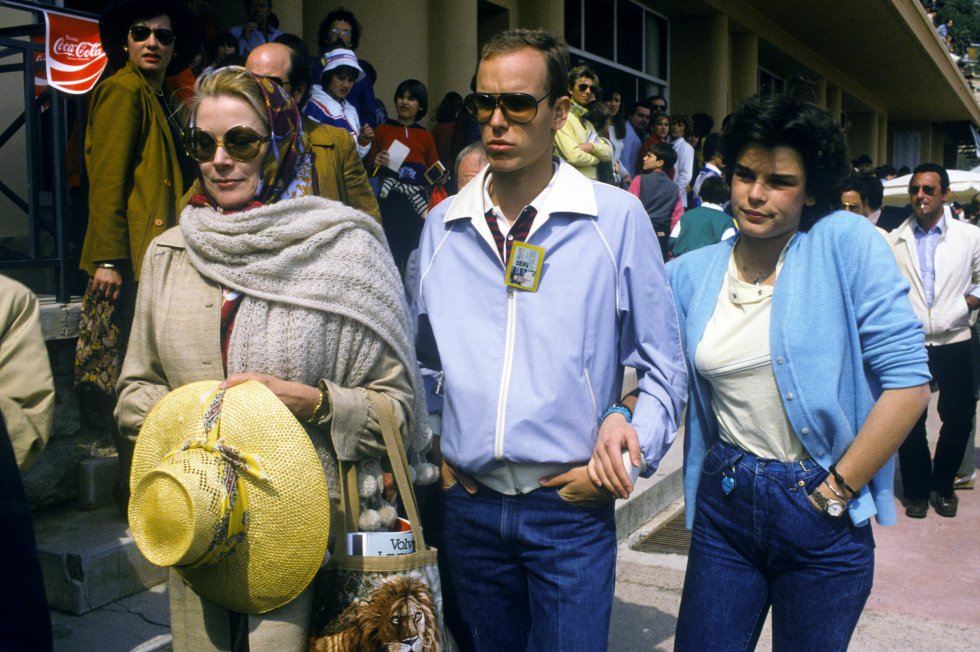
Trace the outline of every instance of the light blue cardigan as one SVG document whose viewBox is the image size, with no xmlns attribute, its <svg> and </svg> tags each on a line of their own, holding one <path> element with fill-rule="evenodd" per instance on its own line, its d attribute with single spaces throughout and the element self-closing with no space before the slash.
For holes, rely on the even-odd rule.
<svg viewBox="0 0 980 652">
<path fill-rule="evenodd" d="M 887 243 L 864 218 L 840 210 L 819 220 L 808 232 L 799 232 L 791 243 L 773 293 L 770 345 L 772 365 L 783 404 L 793 429 L 813 458 L 826 470 L 846 452 L 882 390 L 917 386 L 930 381 L 922 328 L 907 299 L 909 285 L 900 274 Z M 685 491 L 688 527 L 692 526 L 698 485 L 707 451 L 718 438 L 718 426 L 710 406 L 710 384 L 693 369 L 695 353 L 720 292 L 735 238 L 686 254 L 669 264 L 667 269 L 675 300 L 689 373 L 690 393 L 685 436 Z M 848 505 L 853 523 L 863 526 L 873 514 L 881 525 L 895 524 L 896 512 L 892 491 L 894 464 L 890 459 Z"/>
</svg>

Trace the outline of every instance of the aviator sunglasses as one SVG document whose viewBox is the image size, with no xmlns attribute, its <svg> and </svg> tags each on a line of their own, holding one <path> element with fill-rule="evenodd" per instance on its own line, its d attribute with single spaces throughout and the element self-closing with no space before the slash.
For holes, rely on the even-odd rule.
<svg viewBox="0 0 980 652">
<path fill-rule="evenodd" d="M 923 193 L 927 196 L 932 197 L 937 191 L 937 187 L 930 185 L 910 185 L 908 189 L 909 195 L 913 196 L 918 194 L 921 188 Z"/>
<path fill-rule="evenodd" d="M 219 146 L 223 147 L 229 156 L 238 161 L 247 162 L 255 158 L 259 153 L 263 144 L 272 140 L 269 136 L 261 136 L 251 128 L 243 126 L 237 126 L 230 129 L 222 136 L 217 138 L 208 132 L 193 126 L 184 137 L 184 146 L 187 154 L 199 162 L 204 163 L 212 161 Z"/>
<path fill-rule="evenodd" d="M 531 122 L 536 116 L 539 103 L 550 95 L 548 94 L 538 99 L 529 94 L 517 92 L 509 92 L 500 94 L 478 93 L 473 93 L 464 98 L 464 105 L 469 113 L 481 124 L 489 122 L 496 108 L 500 107 L 504 116 L 513 123 L 524 124 Z"/>
<path fill-rule="evenodd" d="M 176 38 L 175 31 L 165 28 L 151 28 L 144 25 L 134 25 L 129 28 L 129 33 L 135 43 L 143 42 L 147 40 L 152 33 L 160 44 L 167 46 L 172 45 Z"/>
</svg>

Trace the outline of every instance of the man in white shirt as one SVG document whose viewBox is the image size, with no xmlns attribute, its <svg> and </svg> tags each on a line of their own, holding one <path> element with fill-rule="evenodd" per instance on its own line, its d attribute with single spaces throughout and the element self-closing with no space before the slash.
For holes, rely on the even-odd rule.
<svg viewBox="0 0 980 652">
<path fill-rule="evenodd" d="M 681 191 L 682 204 L 686 210 L 688 205 L 687 196 L 688 186 L 693 177 L 694 157 L 694 148 L 685 140 L 685 134 L 691 131 L 693 124 L 689 115 L 677 114 L 671 117 L 670 130 L 671 145 L 677 153 L 674 181 Z"/>
<path fill-rule="evenodd" d="M 911 285 L 909 299 L 924 328 L 930 371 L 939 390 L 939 412 L 942 422 L 934 459 L 930 461 L 930 451 L 926 436 L 926 412 L 919 420 L 899 450 L 903 489 L 907 500 L 906 515 L 912 518 L 924 518 L 928 510 L 930 494 L 934 492 L 933 506 L 939 516 L 956 517 L 958 501 L 953 488 L 955 474 L 962 460 L 976 409 L 972 366 L 970 362 L 970 314 L 980 307 L 980 229 L 970 224 L 954 220 L 944 214 L 944 204 L 948 196 L 949 178 L 944 167 L 926 162 L 915 168 L 909 187 L 913 215 L 888 235 L 900 269 Z"/>
</svg>

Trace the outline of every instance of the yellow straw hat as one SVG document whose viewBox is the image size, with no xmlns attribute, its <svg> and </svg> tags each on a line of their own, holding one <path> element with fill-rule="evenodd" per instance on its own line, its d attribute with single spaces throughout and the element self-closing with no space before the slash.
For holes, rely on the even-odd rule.
<svg viewBox="0 0 980 652">
<path fill-rule="evenodd" d="M 304 429 L 276 396 L 262 384 L 252 381 L 219 391 L 217 381 L 203 381 L 175 389 L 158 402 L 148 415 L 138 437 L 132 466 L 129 517 L 132 534 L 141 553 L 154 564 L 174 567 L 195 592 L 226 608 L 243 613 L 264 613 L 290 602 L 306 588 L 323 561 L 329 530 L 329 500 L 322 465 Z"/>
</svg>

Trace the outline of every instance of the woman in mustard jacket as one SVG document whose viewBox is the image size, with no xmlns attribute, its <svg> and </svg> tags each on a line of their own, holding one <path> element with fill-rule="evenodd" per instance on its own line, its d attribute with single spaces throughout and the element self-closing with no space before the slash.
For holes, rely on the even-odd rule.
<svg viewBox="0 0 980 652">
<path fill-rule="evenodd" d="M 82 390 L 83 409 L 97 422 L 111 422 L 115 385 L 129 333 L 143 253 L 152 239 L 176 224 L 176 204 L 184 189 L 178 154 L 180 130 L 164 77 L 185 67 L 197 43 L 188 28 L 192 21 L 183 0 L 125 0 L 107 7 L 100 20 L 100 31 L 104 49 L 116 73 L 100 83 L 92 93 L 85 138 L 85 160 L 89 181 L 89 219 L 79 266 L 91 276 L 83 302 L 79 342 L 76 354 L 76 383 Z M 122 468 L 121 478 L 128 478 L 130 447 L 116 437 Z M 128 497 L 122 482 L 116 496 L 124 510 Z"/>
</svg>

